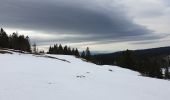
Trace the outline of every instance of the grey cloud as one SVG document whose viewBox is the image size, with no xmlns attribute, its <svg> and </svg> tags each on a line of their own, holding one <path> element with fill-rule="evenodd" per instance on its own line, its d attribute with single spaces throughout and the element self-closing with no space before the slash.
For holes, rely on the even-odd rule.
<svg viewBox="0 0 170 100">
<path fill-rule="evenodd" d="M 32 0 L 27 1 L 23 0 L 1 0 L 0 3 L 0 23 L 8 27 L 15 28 L 26 29 L 28 30 L 41 31 L 45 32 L 49 34 L 76 34 L 81 36 L 77 38 L 63 39 L 60 41 L 66 41 L 68 40 L 73 42 L 78 41 L 78 42 L 89 41 L 103 41 L 101 42 L 108 41 L 112 41 L 119 40 L 121 41 L 125 40 L 129 41 L 154 39 L 161 38 L 158 36 L 153 36 L 151 37 L 147 35 L 153 34 L 153 31 L 149 30 L 146 28 L 142 26 L 135 24 L 131 18 L 127 17 L 125 12 L 121 11 L 119 8 L 115 7 L 111 7 L 106 9 L 102 6 L 102 8 L 96 1 L 96 4 L 89 1 L 85 3 L 85 0 L 48 0 L 50 1 Z M 43 42 L 43 40 L 37 39 L 38 41 Z M 44 42 L 48 40 L 49 39 L 45 40 L 44 41 Z M 138 39 L 134 39 L 134 37 L 136 38 Z"/>
<path fill-rule="evenodd" d="M 137 41 L 136 43 L 136 41 L 133 43 L 131 43 L 137 45 L 144 44 L 150 44 L 158 42 L 157 40 L 152 40 L 150 41 Z M 160 42 L 160 41 L 159 40 L 159 42 Z"/>
<path fill-rule="evenodd" d="M 100 37 L 96 38 L 97 36 L 95 38 L 91 36 L 87 36 L 73 37 L 67 37 L 59 39 L 49 39 L 33 38 L 32 40 L 33 42 L 36 41 L 38 42 L 38 45 L 45 45 L 49 44 L 62 43 L 85 43 L 89 45 L 107 44 L 114 43 L 126 42 L 137 45 L 143 44 L 156 43 L 160 42 L 160 39 L 165 38 L 165 36 L 154 36 L 154 37 L 151 35 L 146 35 L 142 36 L 130 36 L 118 38 L 112 38 L 112 39 L 109 37 L 102 37 L 102 38 Z M 91 42 L 89 43 L 87 42 Z"/>
</svg>

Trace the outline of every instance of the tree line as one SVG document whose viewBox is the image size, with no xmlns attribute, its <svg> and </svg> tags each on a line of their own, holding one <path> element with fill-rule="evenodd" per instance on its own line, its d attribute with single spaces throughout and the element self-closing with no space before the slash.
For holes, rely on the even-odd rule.
<svg viewBox="0 0 170 100">
<path fill-rule="evenodd" d="M 9 37 L 6 32 L 5 32 L 3 28 L 1 28 L 0 33 L 0 48 L 8 48 L 18 50 L 24 51 L 31 52 L 31 48 L 29 38 L 28 36 L 21 35 L 17 35 L 19 34 L 14 32 L 11 36 L 10 34 Z"/>
<path fill-rule="evenodd" d="M 90 60 L 91 56 L 90 50 L 88 46 L 86 49 L 86 50 L 81 53 L 79 51 L 77 48 L 72 48 L 66 45 L 64 46 L 60 45 L 62 44 L 57 45 L 59 44 L 54 44 L 54 45 L 49 47 L 49 49 L 47 53 L 50 54 L 56 54 L 69 55 L 73 55 L 77 57 L 80 57 L 85 59 Z"/>
</svg>

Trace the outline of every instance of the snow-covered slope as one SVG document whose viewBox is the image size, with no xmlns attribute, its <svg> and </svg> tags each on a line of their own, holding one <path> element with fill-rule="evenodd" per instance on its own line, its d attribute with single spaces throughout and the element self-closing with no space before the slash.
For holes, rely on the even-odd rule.
<svg viewBox="0 0 170 100">
<path fill-rule="evenodd" d="M 114 66 L 100 66 L 85 62 L 72 56 L 56 55 L 46 55 L 46 57 L 40 56 L 35 56 L 28 54 L 21 54 L 15 53 L 13 54 L 0 54 L 0 100 L 170 100 L 170 83 L 169 81 L 150 78 L 139 76 L 140 74 L 136 72 Z"/>
</svg>

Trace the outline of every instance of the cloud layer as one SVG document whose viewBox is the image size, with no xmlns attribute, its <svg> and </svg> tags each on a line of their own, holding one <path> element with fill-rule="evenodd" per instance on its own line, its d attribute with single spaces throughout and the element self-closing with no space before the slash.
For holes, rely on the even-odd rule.
<svg viewBox="0 0 170 100">
<path fill-rule="evenodd" d="M 66 36 L 66 38 L 62 38 L 61 41 L 80 42 L 92 41 L 105 42 L 110 41 L 108 42 L 121 41 L 132 41 L 148 39 L 157 39 L 161 37 L 157 36 L 150 36 L 155 33 L 143 26 L 136 24 L 131 17 L 127 16 L 126 12 L 124 11 L 118 3 L 116 3 L 116 0 L 93 0 L 95 1 L 87 0 L 50 0 L 46 1 L 40 0 L 0 0 L 0 22 L 1 24 L 11 28 L 15 28 L 25 30 L 32 30 L 36 32 L 42 32 L 47 34 L 64 35 Z M 67 38 L 67 36 L 73 35 L 76 37 Z M 38 41 L 43 42 L 43 39 Z M 134 39 L 134 37 L 137 38 L 138 39 Z M 48 40 L 50 41 L 50 39 L 45 39 Z"/>
</svg>

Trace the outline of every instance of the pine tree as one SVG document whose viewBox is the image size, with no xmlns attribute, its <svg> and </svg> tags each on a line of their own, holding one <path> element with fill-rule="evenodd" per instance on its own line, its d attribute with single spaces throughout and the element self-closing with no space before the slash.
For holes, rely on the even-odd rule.
<svg viewBox="0 0 170 100">
<path fill-rule="evenodd" d="M 85 54 L 84 50 L 81 54 L 81 57 L 84 58 L 85 58 Z"/>
<path fill-rule="evenodd" d="M 88 46 L 86 49 L 85 58 L 88 60 L 92 59 L 91 58 L 91 54 Z"/>
<path fill-rule="evenodd" d="M 10 45 L 11 49 L 13 49 L 18 50 L 19 48 L 19 43 L 18 39 L 19 37 L 17 33 L 13 33 L 10 38 Z"/>
<path fill-rule="evenodd" d="M 63 54 L 63 48 L 61 44 L 59 45 L 58 54 Z"/>
<path fill-rule="evenodd" d="M 50 45 L 49 49 L 48 54 L 52 54 L 52 47 Z"/>
<path fill-rule="evenodd" d="M 71 52 L 71 55 L 75 55 L 75 49 L 73 48 Z"/>
<path fill-rule="evenodd" d="M 54 54 L 58 54 L 59 53 L 59 49 L 58 44 L 55 44 L 52 50 L 53 55 Z"/>
<path fill-rule="evenodd" d="M 69 46 L 68 48 L 67 52 L 68 50 L 68 55 L 69 55 L 73 54 L 71 52 L 71 48 Z"/>
<path fill-rule="evenodd" d="M 30 52 L 31 52 L 31 48 L 30 41 L 28 36 L 26 36 L 25 40 L 25 44 L 26 46 L 25 51 Z"/>
<path fill-rule="evenodd" d="M 68 50 L 67 46 L 64 46 L 64 54 L 67 55 L 68 55 Z"/>
<path fill-rule="evenodd" d="M 75 56 L 77 57 L 81 57 L 80 56 L 78 49 L 76 48 L 75 52 Z"/>
<path fill-rule="evenodd" d="M 1 28 L 0 33 L 0 47 L 5 48 L 9 48 L 9 38 L 5 31 Z"/>
</svg>

